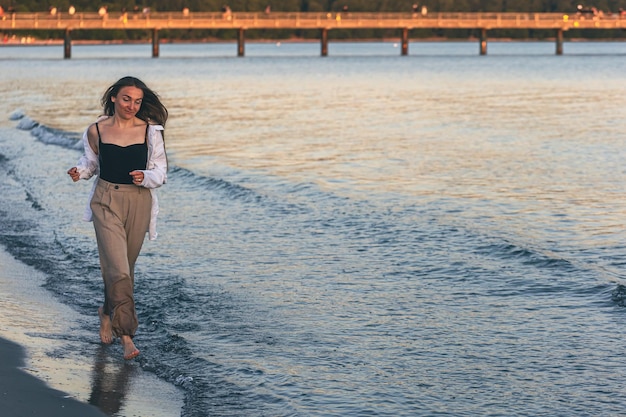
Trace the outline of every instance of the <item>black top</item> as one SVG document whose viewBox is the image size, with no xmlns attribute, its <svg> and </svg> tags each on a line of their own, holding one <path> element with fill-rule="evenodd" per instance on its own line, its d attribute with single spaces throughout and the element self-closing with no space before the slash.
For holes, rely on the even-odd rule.
<svg viewBox="0 0 626 417">
<path fill-rule="evenodd" d="M 102 142 L 98 125 L 96 122 L 96 127 L 99 139 L 99 151 L 100 177 L 106 181 L 117 184 L 133 184 L 132 177 L 128 174 L 134 170 L 143 170 L 147 169 L 148 151 L 147 143 L 148 125 L 146 127 L 146 134 L 143 143 L 133 144 L 126 147 Z"/>
</svg>

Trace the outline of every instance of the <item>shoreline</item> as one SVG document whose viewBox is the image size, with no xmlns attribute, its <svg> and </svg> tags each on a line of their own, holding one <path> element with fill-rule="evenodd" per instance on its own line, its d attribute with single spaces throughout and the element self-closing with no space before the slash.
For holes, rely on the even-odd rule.
<svg viewBox="0 0 626 417">
<path fill-rule="evenodd" d="M 98 320 L 95 310 L 93 317 L 80 316 L 70 307 L 55 300 L 54 295 L 41 286 L 45 279 L 43 273 L 14 259 L 4 245 L 0 244 L 0 358 L 0 396 L 4 410 L 15 416 L 27 415 L 53 417 L 87 417 L 136 415 L 158 417 L 169 417 L 182 414 L 183 394 L 178 387 L 157 378 L 154 374 L 143 371 L 139 361 L 123 361 L 119 342 L 109 345 L 100 344 L 97 330 Z"/>
<path fill-rule="evenodd" d="M 2 360 L 0 364 L 0 391 L 3 411 L 13 416 L 31 415 L 36 416 L 59 417 L 102 417 L 107 415 L 94 406 L 75 400 L 64 392 L 50 388 L 42 381 L 22 370 L 25 364 L 26 353 L 23 347 L 8 340 L 0 338 L 0 356 Z"/>
</svg>

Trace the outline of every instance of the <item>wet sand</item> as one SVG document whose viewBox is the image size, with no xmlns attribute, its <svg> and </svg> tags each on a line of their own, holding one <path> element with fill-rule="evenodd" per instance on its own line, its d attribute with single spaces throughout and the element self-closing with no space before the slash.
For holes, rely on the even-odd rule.
<svg viewBox="0 0 626 417">
<path fill-rule="evenodd" d="M 137 360 L 123 361 L 121 344 L 103 345 L 99 343 L 97 305 L 93 317 L 83 317 L 69 307 L 59 302 L 41 286 L 46 278 L 42 273 L 15 260 L 4 248 L 0 246 L 0 359 L 0 403 L 3 415 L 20 416 L 72 417 L 113 416 L 171 417 L 180 415 L 183 402 L 183 393 L 174 386 L 158 379 L 154 374 L 143 371 Z"/>
<path fill-rule="evenodd" d="M 13 416 L 31 416 L 88 417 L 107 416 L 94 406 L 77 401 L 65 393 L 48 387 L 44 382 L 19 369 L 24 366 L 25 352 L 21 346 L 4 339 L 0 339 L 0 388 L 0 395 L 3 413 Z"/>
</svg>

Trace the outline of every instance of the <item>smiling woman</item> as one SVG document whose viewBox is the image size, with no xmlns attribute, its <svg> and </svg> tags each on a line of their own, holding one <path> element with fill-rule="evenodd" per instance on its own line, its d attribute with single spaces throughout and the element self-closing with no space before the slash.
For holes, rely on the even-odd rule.
<svg viewBox="0 0 626 417">
<path fill-rule="evenodd" d="M 93 220 L 98 246 L 105 295 L 103 304 L 98 310 L 100 321 L 100 338 L 103 344 L 112 344 L 114 336 L 119 337 L 124 350 L 124 359 L 133 359 L 140 354 L 133 341 L 138 324 L 133 292 L 135 264 L 141 250 L 145 235 L 149 230 L 151 239 L 156 238 L 156 216 L 159 204 L 154 190 L 166 182 L 167 162 L 162 132 L 167 118 L 167 111 L 156 94 L 141 81 L 133 77 L 124 77 L 110 87 L 101 99 L 106 113 L 87 129 L 83 137 L 85 153 L 77 165 L 68 171 L 73 181 L 99 176 L 92 191 L 91 201 L 86 213 L 86 220 Z"/>
</svg>

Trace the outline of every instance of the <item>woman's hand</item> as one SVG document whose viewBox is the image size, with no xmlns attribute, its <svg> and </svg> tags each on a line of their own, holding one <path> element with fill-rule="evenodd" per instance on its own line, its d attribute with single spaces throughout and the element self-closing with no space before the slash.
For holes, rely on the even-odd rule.
<svg viewBox="0 0 626 417">
<path fill-rule="evenodd" d="M 73 167 L 67 171 L 68 175 L 71 177 L 74 182 L 76 182 L 80 179 L 80 175 L 76 167 Z"/>
<path fill-rule="evenodd" d="M 141 185 L 144 179 L 144 174 L 142 171 L 138 170 L 134 170 L 129 173 L 133 179 L 133 183 L 136 185 Z"/>
</svg>

